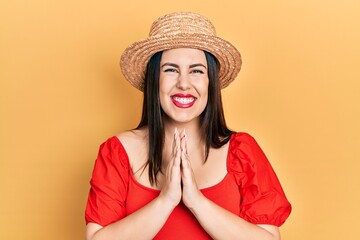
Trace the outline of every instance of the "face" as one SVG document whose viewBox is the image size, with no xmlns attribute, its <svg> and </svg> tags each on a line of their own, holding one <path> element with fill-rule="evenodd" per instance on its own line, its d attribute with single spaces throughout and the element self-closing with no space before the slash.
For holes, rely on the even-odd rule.
<svg viewBox="0 0 360 240">
<path fill-rule="evenodd" d="M 179 48 L 164 51 L 161 58 L 160 67 L 159 92 L 160 96 L 160 103 L 163 110 L 170 120 L 183 123 L 193 121 L 199 121 L 199 117 L 207 105 L 209 80 L 207 72 L 207 63 L 205 53 L 201 50 L 186 48 Z"/>
</svg>

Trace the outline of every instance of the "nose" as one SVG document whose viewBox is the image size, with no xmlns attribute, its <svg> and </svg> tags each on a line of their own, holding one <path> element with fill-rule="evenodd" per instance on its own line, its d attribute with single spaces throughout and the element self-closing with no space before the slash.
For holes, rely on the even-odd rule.
<svg viewBox="0 0 360 240">
<path fill-rule="evenodd" d="M 178 88 L 182 90 L 186 90 L 190 88 L 190 83 L 188 74 L 184 73 L 181 73 L 178 78 L 177 85 L 176 84 L 177 88 Z"/>
</svg>

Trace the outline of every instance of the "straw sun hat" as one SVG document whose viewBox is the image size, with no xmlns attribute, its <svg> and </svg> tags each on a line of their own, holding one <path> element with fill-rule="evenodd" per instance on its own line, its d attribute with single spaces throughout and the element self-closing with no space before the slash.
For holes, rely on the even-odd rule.
<svg viewBox="0 0 360 240">
<path fill-rule="evenodd" d="M 129 46 L 123 53 L 121 57 L 120 64 L 122 72 L 125 77 L 133 86 L 141 91 L 144 91 L 144 79 L 147 64 L 151 56 L 157 52 L 177 48 L 191 48 L 203 50 L 211 53 L 217 58 L 220 64 L 219 80 L 221 88 L 225 88 L 235 79 L 241 68 L 241 56 L 237 49 L 230 43 L 216 36 L 215 29 L 212 23 L 207 19 L 199 14 L 187 12 L 177 12 L 160 17 L 152 24 L 148 38 L 136 42 Z"/>
</svg>

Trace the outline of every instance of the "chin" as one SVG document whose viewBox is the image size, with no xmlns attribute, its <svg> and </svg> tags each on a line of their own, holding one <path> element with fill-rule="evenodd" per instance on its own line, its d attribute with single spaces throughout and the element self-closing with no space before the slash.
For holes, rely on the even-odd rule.
<svg viewBox="0 0 360 240">
<path fill-rule="evenodd" d="M 180 124 L 184 124 L 194 122 L 199 122 L 200 120 L 200 115 L 195 115 L 172 113 L 174 114 L 167 115 L 167 121 L 176 123 Z"/>
</svg>

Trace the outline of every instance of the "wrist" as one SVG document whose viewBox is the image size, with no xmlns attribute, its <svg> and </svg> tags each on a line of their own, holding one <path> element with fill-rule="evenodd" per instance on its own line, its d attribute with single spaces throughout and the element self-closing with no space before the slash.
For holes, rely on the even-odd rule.
<svg viewBox="0 0 360 240">
<path fill-rule="evenodd" d="M 160 194 L 156 199 L 157 203 L 162 210 L 172 212 L 174 208 L 179 204 L 166 197 L 160 193 Z"/>
<path fill-rule="evenodd" d="M 187 208 L 195 215 L 196 215 L 203 211 L 204 208 L 206 208 L 206 204 L 207 206 L 209 200 L 199 191 L 199 195 L 198 196 L 195 200 L 190 203 L 186 204 Z"/>
</svg>

